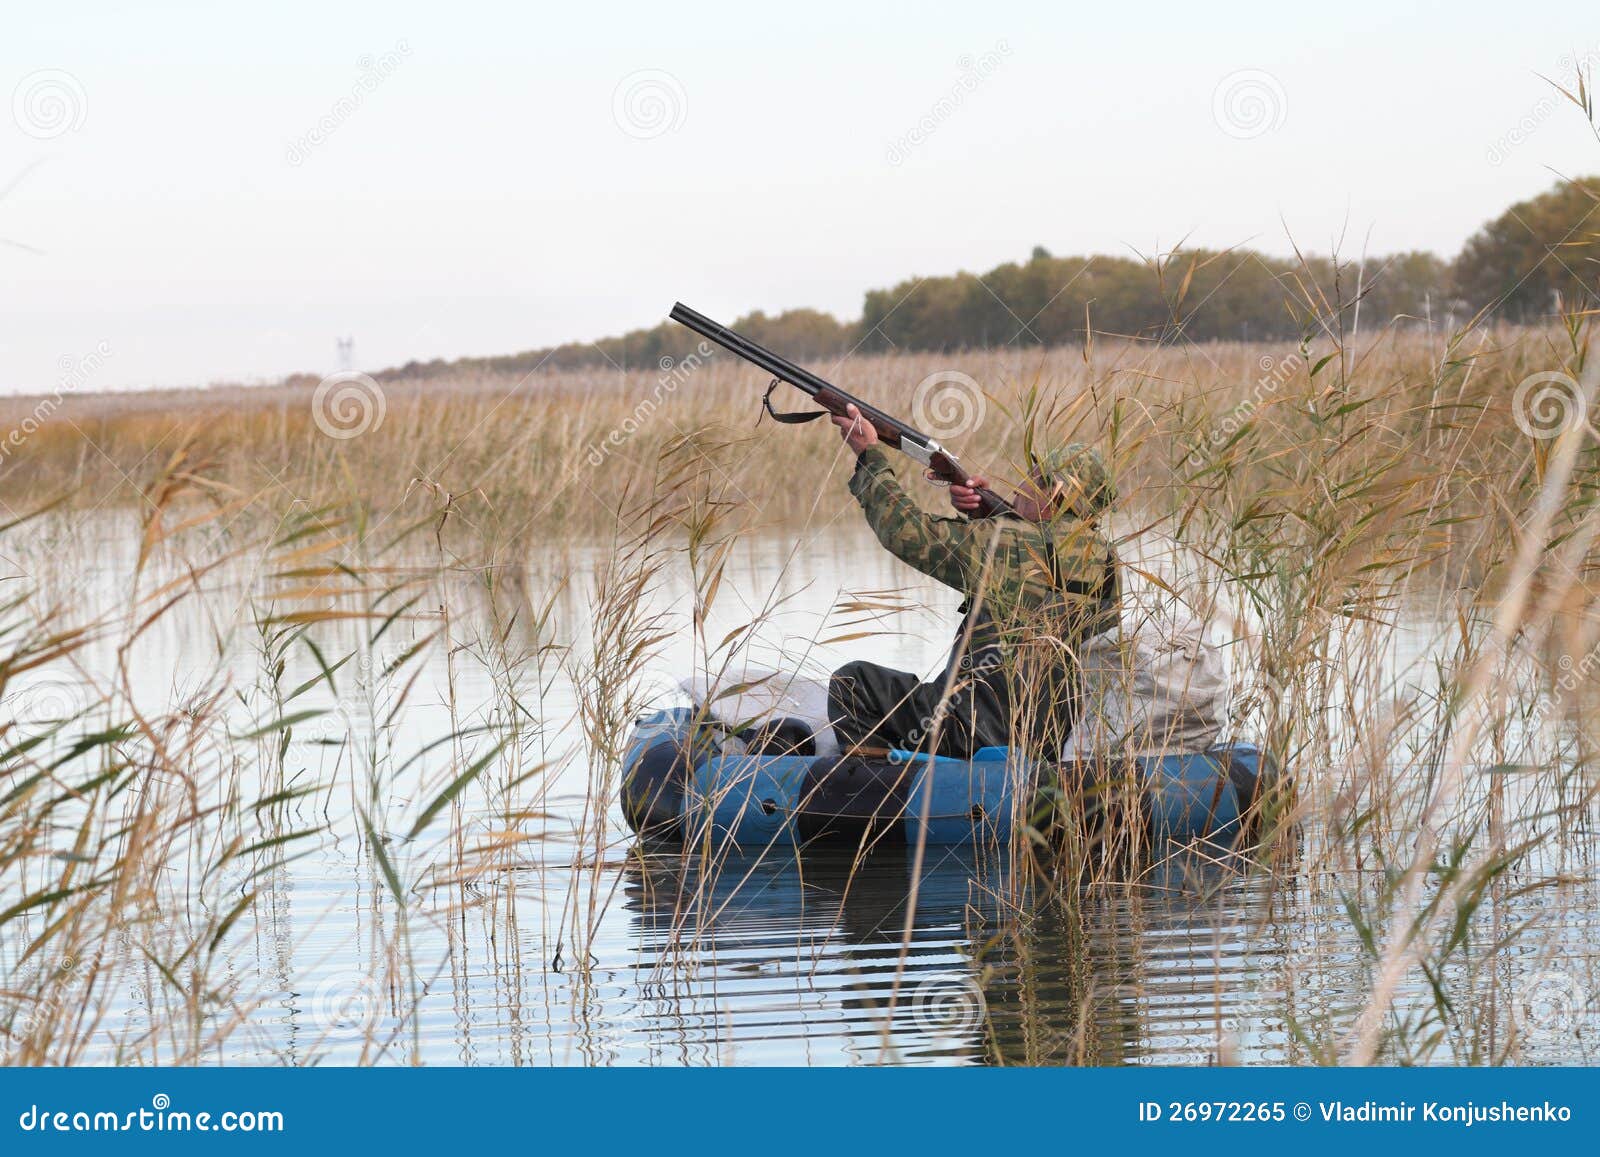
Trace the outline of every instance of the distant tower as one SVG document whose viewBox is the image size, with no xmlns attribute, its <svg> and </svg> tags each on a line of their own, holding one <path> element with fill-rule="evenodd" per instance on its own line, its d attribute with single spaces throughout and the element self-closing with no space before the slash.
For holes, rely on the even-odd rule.
<svg viewBox="0 0 1600 1157">
<path fill-rule="evenodd" d="M 354 336 L 336 338 L 339 367 L 340 371 L 351 371 L 354 366 Z"/>
</svg>

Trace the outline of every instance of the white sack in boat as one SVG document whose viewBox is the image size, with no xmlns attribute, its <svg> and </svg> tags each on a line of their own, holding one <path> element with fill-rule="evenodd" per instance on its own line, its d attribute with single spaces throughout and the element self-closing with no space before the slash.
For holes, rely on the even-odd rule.
<svg viewBox="0 0 1600 1157">
<path fill-rule="evenodd" d="M 1090 639 L 1079 653 L 1084 682 L 1080 715 L 1063 752 L 1064 761 L 1099 756 L 1151 755 L 1202 752 L 1217 743 L 1225 723 L 1229 683 L 1221 650 L 1208 640 L 1205 625 L 1175 599 L 1154 597 L 1125 598 L 1120 626 Z"/>
</svg>

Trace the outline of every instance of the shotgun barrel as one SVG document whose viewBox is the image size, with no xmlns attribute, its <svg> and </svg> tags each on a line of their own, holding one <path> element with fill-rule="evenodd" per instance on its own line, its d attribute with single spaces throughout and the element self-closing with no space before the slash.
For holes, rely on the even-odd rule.
<svg viewBox="0 0 1600 1157">
<path fill-rule="evenodd" d="M 802 415 L 781 415 L 771 410 L 770 397 L 766 403 L 768 412 L 780 420 L 804 421 L 827 414 L 844 415 L 851 404 L 876 430 L 881 441 L 904 453 L 923 465 L 930 479 L 946 484 L 965 485 L 973 472 L 964 469 L 956 458 L 934 439 L 889 414 L 836 387 L 824 379 L 680 302 L 673 305 L 670 318 L 763 370 L 775 380 L 789 384 L 816 400 L 824 410 Z M 988 488 L 979 488 L 980 506 L 974 517 L 985 518 L 1012 511 L 1011 505 Z"/>
</svg>

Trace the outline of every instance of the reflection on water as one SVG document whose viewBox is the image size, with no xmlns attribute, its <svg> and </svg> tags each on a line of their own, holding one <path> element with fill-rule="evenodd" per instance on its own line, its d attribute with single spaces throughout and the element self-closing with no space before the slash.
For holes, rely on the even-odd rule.
<svg viewBox="0 0 1600 1157">
<path fill-rule="evenodd" d="M 338 708 L 323 721 L 296 728 L 282 755 L 284 781 L 319 786 L 284 809 L 283 831 L 325 827 L 316 841 L 264 859 L 260 877 L 207 880 L 192 902 L 226 911 L 253 883 L 258 897 L 232 929 L 216 984 L 228 999 L 209 1019 L 223 1043 L 209 1055 L 215 1062 L 515 1064 L 1070 1064 L 1315 1062 L 1349 1024 L 1370 986 L 1370 949 L 1348 912 L 1373 894 L 1359 847 L 1345 868 L 1334 857 L 1261 869 L 1177 855 L 1132 882 L 1102 881 L 1087 889 L 1026 881 L 988 857 L 933 847 L 918 874 L 908 849 L 729 855 L 636 846 L 613 807 L 599 836 L 582 837 L 590 781 L 575 686 L 564 666 L 506 677 L 505 639 L 479 586 L 450 589 L 452 647 L 427 654 L 404 705 L 381 736 L 344 743 L 345 730 L 377 713 L 304 697 L 305 705 Z M 795 550 L 790 542 L 747 543 L 730 568 L 726 598 L 701 629 L 712 639 L 762 613 L 747 642 L 751 662 L 820 672 L 867 651 L 880 661 L 925 672 L 938 668 L 956 618 L 954 594 L 926 584 L 905 591 L 906 610 L 880 616 L 889 634 L 837 647 L 818 642 L 843 589 L 883 591 L 906 584 L 906 572 L 858 535 Z M 1437 977 L 1413 975 L 1398 1002 L 1398 1018 L 1431 1016 L 1433 979 L 1454 995 L 1432 1060 L 1475 1061 L 1458 1042 L 1487 1039 L 1531 983 L 1547 983 L 1575 1019 L 1591 1018 L 1596 935 L 1595 873 L 1580 843 L 1558 845 L 1568 891 L 1557 906 L 1515 873 L 1494 896 L 1496 929 L 1540 920 L 1540 955 L 1468 953 Z M 357 765 L 380 741 L 400 771 L 378 784 L 395 833 L 463 754 L 428 745 L 452 730 L 505 718 L 509 704 L 541 724 L 525 767 L 494 769 L 457 798 L 437 833 L 386 842 L 409 901 L 402 914 L 356 818 Z M 259 669 L 242 576 L 208 595 L 206 614 L 163 620 L 125 656 L 141 705 L 165 705 L 204 685 L 219 661 L 235 689 L 249 689 Z M 84 1060 L 164 1060 L 176 1050 L 162 1035 L 170 984 L 141 953 L 114 943 L 108 1014 Z M 118 607 L 132 561 L 117 535 L 76 578 L 75 598 Z M 1587 1061 L 1583 1034 L 1567 1023 L 1517 1054 L 1530 1061 Z M 695 642 L 685 628 L 641 676 L 664 686 L 692 668 Z M 590 608 L 573 582 L 557 600 L 553 618 L 565 639 L 581 646 Z M 398 622 L 363 669 L 379 669 L 438 624 Z M 83 679 L 107 679 L 120 659 L 111 641 L 83 652 Z M 290 688 L 316 676 L 314 656 L 294 649 L 280 678 Z M 578 554 L 525 581 L 552 585 L 591 564 Z M 686 624 L 687 582 L 656 594 Z M 359 649 L 359 640 L 323 637 L 328 657 Z M 0 882 L 0 901 L 13 902 L 22 881 Z M 19 970 L 14 944 L 4 941 L 3 965 Z M 1314 788 L 1321 769 L 1295 769 Z M 23 918 L 6 935 L 37 932 Z"/>
<path fill-rule="evenodd" d="M 845 850 L 725 857 L 712 864 L 676 849 L 652 848 L 621 867 L 614 914 L 570 988 L 588 1014 L 572 1025 L 574 1061 L 611 1064 L 1115 1064 L 1145 1061 L 1203 1063 L 1216 1057 L 1219 1036 L 1232 1040 L 1262 965 L 1248 945 L 1266 911 L 1267 891 L 1227 868 L 1192 864 L 1173 869 L 1169 885 L 1118 889 L 1092 905 L 1086 933 L 1066 902 L 1033 894 L 991 857 L 957 849 L 928 849 L 908 937 L 905 923 L 915 854 L 888 847 L 860 860 Z M 1257 1033 L 1248 1046 L 1252 1060 L 1285 1059 L 1282 1034 Z"/>
<path fill-rule="evenodd" d="M 628 918 L 597 946 L 595 970 L 613 978 L 627 1014 L 587 1042 L 604 1063 L 958 1063 L 962 1064 L 1303 1063 L 1310 1059 L 1292 1038 L 1289 990 L 1330 1007 L 1360 997 L 1362 972 L 1356 956 L 1306 952 L 1307 910 L 1273 877 L 1238 866 L 1178 855 L 1138 884 L 1099 884 L 1086 895 L 1048 896 L 1017 882 L 995 858 L 957 849 L 928 849 L 909 938 L 905 918 L 915 858 L 909 849 L 885 848 L 860 861 L 846 850 L 814 850 L 801 855 L 731 856 L 709 866 L 691 854 L 655 849 L 622 869 L 621 908 Z M 1342 969 L 1352 982 L 1342 995 L 1329 985 Z"/>
<path fill-rule="evenodd" d="M 976 959 L 974 945 L 984 943 L 1006 901 L 1004 873 L 948 849 L 934 849 L 920 877 L 916 916 L 908 942 L 904 935 L 913 857 L 902 849 L 885 849 L 859 864 L 849 852 L 729 859 L 711 866 L 678 853 L 651 854 L 628 868 L 624 903 L 639 944 L 638 982 L 671 1002 L 670 1010 L 643 1026 L 653 1045 L 672 1055 L 772 1063 L 803 1054 L 810 1063 L 860 1062 L 881 1059 L 971 1061 L 987 1056 L 987 961 Z"/>
</svg>

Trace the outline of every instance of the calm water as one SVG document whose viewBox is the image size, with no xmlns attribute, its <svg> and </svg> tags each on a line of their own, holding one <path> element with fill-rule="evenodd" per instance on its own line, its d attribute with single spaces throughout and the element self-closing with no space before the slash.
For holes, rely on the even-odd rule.
<svg viewBox="0 0 1600 1157">
<path fill-rule="evenodd" d="M 366 650 L 365 671 L 379 670 L 418 638 L 447 626 L 450 646 L 430 649 L 398 713 L 393 690 L 346 679 L 337 704 L 319 690 L 304 701 L 337 710 L 296 728 L 283 761 L 287 778 L 324 787 L 289 810 L 289 827 L 326 823 L 328 830 L 287 858 L 259 857 L 258 901 L 231 934 L 224 972 L 235 1026 L 211 1056 L 229 1063 L 672 1064 L 1286 1063 L 1318 1060 L 1310 1042 L 1336 1040 L 1359 1009 L 1371 972 L 1344 898 L 1367 894 L 1357 856 L 1346 871 L 1288 864 L 1273 875 L 1182 856 L 1134 883 L 1097 887 L 1070 905 L 1035 897 L 998 862 L 930 848 L 908 941 L 905 902 L 915 872 L 909 853 L 887 849 L 858 864 L 839 852 L 701 859 L 664 849 L 640 856 L 614 808 L 597 838 L 584 814 L 591 776 L 573 673 L 583 661 L 535 663 L 532 639 L 494 626 L 496 606 L 470 579 L 458 579 L 368 650 L 355 626 L 341 624 L 322 635 L 327 656 Z M 919 582 L 850 528 L 804 544 L 755 540 L 737 551 L 705 638 L 762 616 L 747 646 L 750 661 L 820 673 L 861 655 L 922 671 L 938 667 L 956 620 L 954 594 Z M 1526 1031 L 1522 1060 L 1587 1062 L 1594 1026 L 1595 870 L 1582 856 L 1562 866 L 1574 881 L 1556 905 L 1544 890 L 1498 901 L 1497 928 L 1540 917 L 1539 945 L 1446 970 L 1461 1019 L 1491 1022 L 1534 985 L 1559 986 L 1557 1015 Z M 247 608 L 261 577 L 236 569 L 208 580 L 205 598 L 145 635 L 131 654 L 135 699 L 152 711 L 185 701 L 224 676 L 237 690 L 238 733 L 262 714 L 260 639 Z M 161 1036 L 162 979 L 123 943 L 103 948 L 123 961 L 92 1058 L 163 1060 L 175 1045 Z M 16 564 L 67 598 L 109 609 L 126 603 L 132 561 L 125 526 L 108 524 L 94 548 L 45 567 L 38 551 Z M 486 741 L 469 737 L 406 761 L 452 729 L 502 725 L 513 716 L 527 720 L 514 760 L 503 759 L 418 841 L 401 839 L 420 805 Z M 532 594 L 569 580 L 555 604 L 554 635 L 583 655 L 592 619 L 589 585 L 597 553 L 579 551 L 530 566 L 519 580 Z M 664 696 L 695 661 L 684 576 L 672 576 L 655 598 L 677 629 L 641 675 L 641 687 Z M 29 703 L 91 698 L 115 682 L 116 650 L 110 642 L 85 651 L 76 669 L 38 674 Z M 376 763 L 379 824 L 411 901 L 400 914 L 354 814 Z M 873 613 L 887 635 L 832 644 L 818 641 L 861 630 L 862 613 L 837 609 L 845 593 L 886 592 L 873 600 L 905 609 Z M 193 886 L 174 865 L 174 892 L 211 906 L 242 894 L 238 879 Z M 1427 630 L 1396 644 L 1391 669 L 1403 676 L 1428 649 Z M 282 686 L 294 687 L 317 674 L 310 651 L 289 649 Z M 1432 1007 L 1421 977 L 1401 998 L 1402 1014 Z M 1430 1059 L 1469 1061 L 1447 1032 Z M 3 956 L 14 971 L 19 924 Z M 1323 769 L 1295 769 L 1311 787 Z"/>
</svg>

